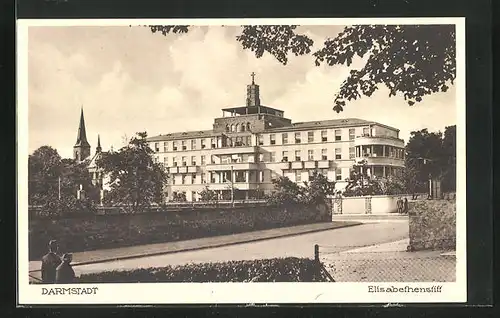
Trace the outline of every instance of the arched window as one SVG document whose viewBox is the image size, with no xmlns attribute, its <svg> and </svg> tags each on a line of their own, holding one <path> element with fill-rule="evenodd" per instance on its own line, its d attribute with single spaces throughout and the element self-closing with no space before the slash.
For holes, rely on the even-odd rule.
<svg viewBox="0 0 500 318">
<path fill-rule="evenodd" d="M 244 122 L 241 126 L 241 130 L 243 133 L 246 129 L 246 125 Z"/>
<path fill-rule="evenodd" d="M 251 126 L 249 122 L 247 124 L 247 130 L 249 131 L 251 128 Z"/>
<path fill-rule="evenodd" d="M 240 132 L 241 130 L 241 125 L 240 124 L 236 124 L 235 132 L 236 130 L 236 132 Z"/>
<path fill-rule="evenodd" d="M 226 132 L 229 132 L 230 130 L 229 124 L 228 126 L 227 124 L 225 128 Z"/>
<path fill-rule="evenodd" d="M 235 130 L 236 128 L 234 124 L 231 124 L 231 132 L 235 132 Z"/>
</svg>

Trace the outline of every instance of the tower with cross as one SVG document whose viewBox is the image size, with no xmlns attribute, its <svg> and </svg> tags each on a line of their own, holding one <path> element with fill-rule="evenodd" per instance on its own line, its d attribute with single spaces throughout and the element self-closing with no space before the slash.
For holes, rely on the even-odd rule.
<svg viewBox="0 0 500 318">
<path fill-rule="evenodd" d="M 250 74 L 252 78 L 252 83 L 249 85 L 247 85 L 247 91 L 246 106 L 249 107 L 256 106 L 260 106 L 260 102 L 259 85 L 255 85 L 255 75 L 257 75 L 253 72 Z"/>
</svg>

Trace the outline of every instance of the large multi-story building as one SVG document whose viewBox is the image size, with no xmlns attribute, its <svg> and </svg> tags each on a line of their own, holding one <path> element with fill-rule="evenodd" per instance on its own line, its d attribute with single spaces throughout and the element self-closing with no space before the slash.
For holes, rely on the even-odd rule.
<svg viewBox="0 0 500 318">
<path fill-rule="evenodd" d="M 163 163 L 168 171 L 169 181 L 166 191 L 167 200 L 171 200 L 175 192 L 184 194 L 188 201 L 198 200 L 199 192 L 206 188 L 218 191 L 223 198 L 230 198 L 232 192 L 235 199 L 259 198 L 273 189 L 272 180 L 278 176 L 285 176 L 298 183 L 308 180 L 313 171 L 318 171 L 337 183 L 336 187 L 340 190 L 344 187 L 354 164 L 363 159 L 367 173 L 379 177 L 399 174 L 404 165 L 404 141 L 399 138 L 399 130 L 379 123 L 355 118 L 291 123 L 282 110 L 260 105 L 259 86 L 253 82 L 247 86 L 247 97 L 245 106 L 227 108 L 222 109 L 222 117 L 214 119 L 213 128 L 209 130 L 169 133 L 148 138 L 157 160 Z"/>
</svg>

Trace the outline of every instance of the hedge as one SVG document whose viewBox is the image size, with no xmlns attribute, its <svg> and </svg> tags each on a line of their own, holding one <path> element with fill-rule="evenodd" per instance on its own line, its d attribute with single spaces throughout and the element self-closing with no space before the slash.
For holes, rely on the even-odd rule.
<svg viewBox="0 0 500 318">
<path fill-rule="evenodd" d="M 325 282 L 329 280 L 321 269 L 321 265 L 313 260 L 304 258 L 287 257 L 289 258 L 280 258 L 245 261 L 233 261 L 218 263 L 189 264 L 180 266 L 169 266 L 158 268 L 135 269 L 128 271 L 110 271 L 81 275 L 78 279 L 78 283 L 143 283 L 166 282 L 266 282 Z"/>
</svg>

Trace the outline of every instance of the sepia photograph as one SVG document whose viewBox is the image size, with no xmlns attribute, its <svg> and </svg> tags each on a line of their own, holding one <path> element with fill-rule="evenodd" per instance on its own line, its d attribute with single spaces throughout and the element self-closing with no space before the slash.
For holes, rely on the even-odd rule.
<svg viewBox="0 0 500 318">
<path fill-rule="evenodd" d="M 18 20 L 18 180 L 18 267 L 19 299 L 27 303 L 265 303 L 454 302 L 466 300 L 465 199 L 465 88 L 464 71 L 465 39 L 463 19 L 319 19 L 53 20 Z"/>
</svg>

